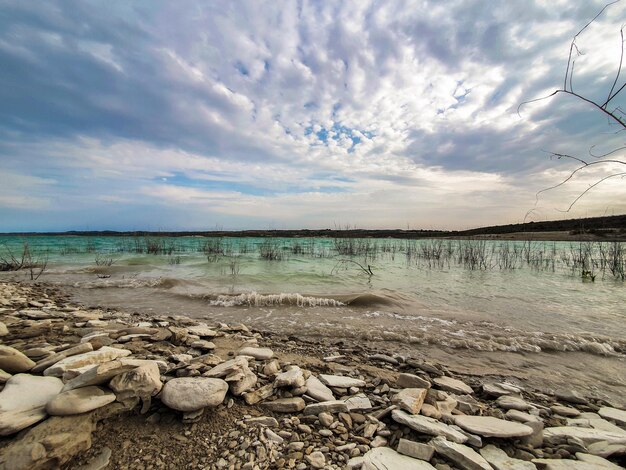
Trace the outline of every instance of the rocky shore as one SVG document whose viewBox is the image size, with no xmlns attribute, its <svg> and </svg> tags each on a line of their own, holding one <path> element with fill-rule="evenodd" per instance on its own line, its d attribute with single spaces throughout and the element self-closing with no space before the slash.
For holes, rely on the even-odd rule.
<svg viewBox="0 0 626 470">
<path fill-rule="evenodd" d="M 554 395 L 499 377 L 461 376 L 443 365 L 416 358 L 387 354 L 340 342 L 324 344 L 252 331 L 244 325 L 211 324 L 184 317 L 159 317 L 77 306 L 54 286 L 0 282 L 0 469 L 185 469 L 266 469 L 270 468 L 313 469 L 507 469 L 617 469 L 626 464 L 626 411 L 606 401 L 565 392 Z"/>
</svg>

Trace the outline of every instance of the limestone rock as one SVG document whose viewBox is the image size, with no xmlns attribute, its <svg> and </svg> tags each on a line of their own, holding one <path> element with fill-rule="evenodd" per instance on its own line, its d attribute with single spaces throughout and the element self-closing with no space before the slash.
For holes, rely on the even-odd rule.
<svg viewBox="0 0 626 470">
<path fill-rule="evenodd" d="M 533 459 L 532 463 L 536 464 L 536 468 L 542 470 L 607 470 L 606 468 L 598 467 L 597 464 L 570 459 L 565 459 L 561 460 L 557 459 Z"/>
<path fill-rule="evenodd" d="M 427 462 L 409 457 L 401 454 L 388 447 L 378 447 L 367 452 L 363 457 L 362 470 L 390 470 L 394 469 L 411 470 L 435 470 L 435 468 Z"/>
<path fill-rule="evenodd" d="M 325 457 L 323 453 L 319 451 L 315 451 L 310 454 L 306 456 L 306 460 L 308 461 L 312 468 L 317 469 L 323 469 L 325 465 Z"/>
<path fill-rule="evenodd" d="M 52 398 L 58 395 L 64 385 L 60 379 L 52 377 L 42 377 L 25 374 L 18 374 L 11 377 L 0 394 L 0 436 L 6 436 L 19 431 L 41 420 L 46 417 L 45 406 Z"/>
<path fill-rule="evenodd" d="M 462 394 L 474 394 L 473 390 L 470 386 L 459 380 L 450 377 L 442 376 L 443 377 L 438 377 L 432 380 L 437 386 L 437 387 L 443 390 L 448 391 L 455 393 Z"/>
<path fill-rule="evenodd" d="M 489 395 L 498 397 L 504 395 L 518 394 L 521 393 L 521 389 L 517 387 L 510 384 L 502 383 L 489 383 L 482 385 L 483 392 Z"/>
<path fill-rule="evenodd" d="M 427 393 L 427 389 L 419 388 L 405 388 L 392 397 L 392 403 L 396 405 L 401 409 L 413 414 L 419 414 L 420 411 Z"/>
<path fill-rule="evenodd" d="M 443 436 L 457 443 L 463 443 L 467 441 L 468 437 L 447 425 L 436 420 L 422 415 L 411 415 L 401 410 L 392 410 L 392 416 L 393 420 L 401 424 L 403 424 L 420 433 L 435 436 Z"/>
<path fill-rule="evenodd" d="M 397 452 L 404 455 L 421 460 L 430 461 L 435 451 L 434 447 L 428 444 L 411 441 L 407 439 L 401 438 L 398 443 Z"/>
<path fill-rule="evenodd" d="M 359 387 L 364 387 L 366 384 L 366 382 L 362 380 L 344 376 L 336 375 L 332 375 L 320 374 L 319 378 L 322 383 L 330 387 L 342 388 Z"/>
<path fill-rule="evenodd" d="M 461 415 L 455 417 L 455 422 L 458 426 L 467 431 L 485 437 L 494 437 L 507 438 L 528 436 L 534 433 L 532 428 L 524 424 L 519 423 L 488 416 L 469 416 Z"/>
<path fill-rule="evenodd" d="M 279 374 L 275 377 L 274 384 L 275 387 L 287 387 L 298 388 L 304 386 L 306 383 L 302 369 L 296 366 L 288 370 Z"/>
<path fill-rule="evenodd" d="M 116 376 L 129 371 L 137 367 L 134 361 L 123 358 L 92 366 L 91 366 L 84 372 L 67 381 L 63 387 L 63 391 L 70 390 L 87 386 L 104 384 Z"/>
<path fill-rule="evenodd" d="M 202 337 L 213 337 L 217 336 L 217 332 L 208 327 L 208 325 L 204 324 L 199 325 L 187 327 L 187 331 L 188 333 Z"/>
<path fill-rule="evenodd" d="M 307 379 L 305 384 L 307 388 L 306 394 L 316 400 L 321 401 L 331 401 L 335 399 L 335 398 L 331 390 L 325 385 L 316 377 L 314 375 L 310 375 Z"/>
<path fill-rule="evenodd" d="M 267 360 L 271 359 L 274 355 L 273 351 L 269 348 L 261 348 L 248 346 L 241 349 L 237 352 L 237 356 L 249 356 L 254 358 L 258 360 Z"/>
<path fill-rule="evenodd" d="M 9 332 L 7 327 L 6 326 L 3 322 L 0 322 L 0 336 L 4 336 L 8 335 Z"/>
<path fill-rule="evenodd" d="M 420 377 L 419 376 L 407 373 L 401 373 L 398 377 L 396 383 L 396 387 L 401 388 L 423 388 L 427 389 L 431 387 L 431 385 L 429 381 Z"/>
<path fill-rule="evenodd" d="M 0 345 L 0 369 L 13 374 L 25 372 L 29 371 L 36 365 L 35 362 L 30 359 L 25 355 L 16 349 L 10 346 Z"/>
<path fill-rule="evenodd" d="M 298 397 L 292 398 L 285 398 L 263 403 L 263 406 L 272 411 L 277 412 L 286 413 L 299 412 L 305 408 L 305 403 L 303 399 Z"/>
<path fill-rule="evenodd" d="M 257 376 L 246 366 L 242 370 L 243 376 L 238 380 L 230 383 L 230 389 L 231 393 L 235 396 L 241 396 L 245 392 L 249 391 L 257 382 Z"/>
<path fill-rule="evenodd" d="M 274 394 L 274 387 L 272 383 L 271 383 L 251 392 L 244 393 L 243 397 L 245 401 L 248 405 L 253 405 L 267 398 L 268 398 Z"/>
<path fill-rule="evenodd" d="M 110 448 L 105 446 L 90 462 L 77 468 L 77 470 L 104 470 L 108 467 L 112 452 Z"/>
<path fill-rule="evenodd" d="M 599 470 L 621 470 L 624 468 L 615 464 L 604 458 L 590 454 L 577 452 L 575 457 L 580 461 L 596 465 Z"/>
<path fill-rule="evenodd" d="M 343 399 L 347 407 L 350 412 L 359 411 L 367 411 L 372 409 L 372 404 L 368 397 L 364 393 L 360 393 Z"/>
<path fill-rule="evenodd" d="M 115 392 L 118 401 L 129 405 L 137 399 L 141 400 L 143 405 L 141 412 L 142 414 L 146 412 L 150 406 L 151 402 L 151 398 L 159 393 L 163 385 L 161 381 L 159 368 L 155 361 L 149 361 L 149 362 L 134 369 L 115 376 L 108 385 Z"/>
<path fill-rule="evenodd" d="M 304 408 L 304 415 L 317 415 L 323 412 L 334 413 L 345 413 L 349 411 L 349 410 L 345 402 L 341 400 L 335 400 L 329 401 L 316 403 L 308 405 Z"/>
<path fill-rule="evenodd" d="M 35 427 L 27 431 L 25 435 L 9 443 L 0 454 L 0 468 L 15 470 L 47 470 L 60 467 L 76 455 L 87 450 L 91 447 L 91 434 L 95 427 L 91 413 L 79 415 L 56 417 L 52 417 Z"/>
<path fill-rule="evenodd" d="M 216 345 L 212 342 L 205 340 L 200 339 L 200 340 L 193 341 L 189 347 L 201 350 L 211 350 L 215 349 Z"/>
<path fill-rule="evenodd" d="M 615 408 L 607 407 L 602 407 L 598 412 L 599 415 L 604 418 L 615 422 L 621 426 L 626 426 L 626 411 Z"/>
<path fill-rule="evenodd" d="M 58 362 L 68 357 L 88 352 L 93 351 L 93 343 L 83 343 L 78 345 L 71 348 L 66 349 L 62 351 L 51 355 L 37 362 L 36 366 L 31 371 L 35 373 L 40 373 Z"/>
<path fill-rule="evenodd" d="M 248 425 L 258 426 L 262 426 L 277 427 L 278 423 L 274 417 L 267 416 L 263 416 L 259 417 L 248 418 L 243 421 Z"/>
<path fill-rule="evenodd" d="M 44 376 L 50 376 L 61 377 L 66 371 L 92 365 L 100 364 L 130 355 L 132 352 L 128 350 L 115 348 L 104 346 L 98 350 L 72 356 L 63 359 L 44 371 Z"/>
<path fill-rule="evenodd" d="M 521 398 L 514 396 L 509 395 L 505 395 L 498 398 L 496 402 L 498 406 L 506 410 L 513 409 L 520 411 L 525 411 L 529 410 L 534 407 Z"/>
<path fill-rule="evenodd" d="M 436 452 L 441 455 L 452 461 L 455 465 L 464 470 L 493 470 L 490 464 L 479 454 L 468 446 L 448 441 L 444 438 L 440 436 L 430 441 L 430 445 L 434 447 Z"/>
<path fill-rule="evenodd" d="M 507 455 L 504 451 L 493 445 L 490 444 L 478 450 L 485 460 L 496 470 L 536 470 L 536 467 L 530 462 L 512 458 Z"/>
<path fill-rule="evenodd" d="M 570 426 L 563 426 L 561 427 L 549 427 L 544 430 L 544 442 L 555 442 L 572 437 L 581 440 L 585 446 L 601 441 L 605 441 L 609 444 L 626 444 L 626 432 L 619 433 L 591 428 L 586 428 Z"/>
<path fill-rule="evenodd" d="M 204 377 L 222 378 L 229 376 L 235 373 L 242 372 L 244 368 L 248 368 L 248 361 L 244 357 L 239 356 L 234 359 L 226 361 L 214 367 L 202 375 L 206 376 Z"/>
<path fill-rule="evenodd" d="M 47 404 L 46 409 L 47 413 L 53 416 L 64 416 L 85 413 L 104 406 L 116 400 L 115 394 L 96 386 L 89 386 L 60 393 Z"/>
<path fill-rule="evenodd" d="M 576 417 L 580 415 L 580 411 L 575 408 L 561 405 L 554 405 L 550 407 L 550 408 L 552 412 L 561 416 L 570 417 Z"/>
<path fill-rule="evenodd" d="M 0 370 L 0 384 L 3 384 L 7 382 L 12 376 L 12 375 L 8 373 L 1 369 Z"/>
<path fill-rule="evenodd" d="M 229 385 L 223 380 L 214 378 L 198 377 L 185 377 L 183 378 L 176 378 L 169 381 L 163 387 L 160 398 L 163 403 L 170 408 L 183 412 L 195 411 L 205 407 L 209 407 L 216 406 L 223 402 Z"/>
</svg>

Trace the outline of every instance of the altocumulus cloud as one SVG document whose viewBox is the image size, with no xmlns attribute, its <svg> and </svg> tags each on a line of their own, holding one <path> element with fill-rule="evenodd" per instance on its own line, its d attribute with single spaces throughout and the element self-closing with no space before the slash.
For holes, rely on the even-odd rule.
<svg viewBox="0 0 626 470">
<path fill-rule="evenodd" d="M 378 228 L 394 227 L 455 228 L 520 221 L 535 202 L 535 193 L 567 175 L 572 163 L 550 160 L 542 150 L 584 155 L 592 144 L 606 149 L 620 144 L 605 120 L 584 104 L 563 97 L 518 108 L 519 102 L 546 94 L 562 84 L 570 38 L 604 5 L 602 1 L 450 1 L 379 1 L 169 2 L 97 2 L 64 0 L 43 2 L 0 2 L 0 230 L 129 229 L 277 228 L 322 227 L 344 224 Z M 612 6 L 581 38 L 578 45 L 585 54 L 576 61 L 575 89 L 599 100 L 613 82 L 620 51 L 619 29 L 626 16 L 626 2 Z M 578 176 L 571 184 L 542 196 L 535 218 L 554 218 L 585 187 L 611 170 L 598 168 Z M 589 194 L 568 216 L 624 212 L 623 181 L 613 180 Z"/>
</svg>

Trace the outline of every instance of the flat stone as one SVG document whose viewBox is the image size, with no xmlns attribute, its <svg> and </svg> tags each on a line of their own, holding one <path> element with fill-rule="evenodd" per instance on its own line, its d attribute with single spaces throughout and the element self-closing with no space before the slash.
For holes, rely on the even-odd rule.
<svg viewBox="0 0 626 470">
<path fill-rule="evenodd" d="M 7 326 L 2 322 L 0 322 L 0 336 L 5 336 L 9 334 L 9 332 Z"/>
<path fill-rule="evenodd" d="M 496 470 L 536 470 L 535 465 L 529 462 L 509 457 L 504 451 L 492 444 L 490 444 L 478 450 L 485 460 Z"/>
<path fill-rule="evenodd" d="M 434 447 L 436 452 L 451 461 L 462 470 L 493 470 L 490 464 L 478 453 L 469 447 L 462 444 L 451 442 L 440 436 L 430 441 L 430 445 Z"/>
<path fill-rule="evenodd" d="M 393 365 L 397 365 L 399 364 L 398 360 L 388 355 L 382 354 L 376 354 L 368 356 L 368 359 L 375 361 L 379 361 L 388 363 Z"/>
<path fill-rule="evenodd" d="M 399 408 L 412 414 L 419 414 L 420 411 L 427 393 L 427 389 L 419 388 L 405 388 L 392 397 L 392 403 L 398 406 Z"/>
<path fill-rule="evenodd" d="M 192 348 L 203 350 L 212 350 L 216 348 L 216 346 L 213 342 L 205 340 L 200 339 L 200 340 L 193 341 L 190 346 Z"/>
<path fill-rule="evenodd" d="M 261 426 L 278 427 L 278 422 L 274 417 L 266 416 L 248 418 L 243 421 L 247 424 L 254 426 Z"/>
<path fill-rule="evenodd" d="M 286 413 L 290 413 L 302 411 L 306 407 L 305 403 L 303 399 L 299 397 L 292 398 L 285 398 L 276 400 L 269 402 L 264 402 L 262 405 L 266 408 L 272 411 L 277 412 Z"/>
<path fill-rule="evenodd" d="M 248 346 L 241 349 L 237 352 L 237 356 L 249 356 L 254 358 L 258 360 L 269 360 L 274 356 L 274 352 L 270 348 L 266 348 L 252 347 Z"/>
<path fill-rule="evenodd" d="M 275 391 L 273 383 L 271 383 L 251 392 L 244 393 L 243 397 L 245 401 L 248 405 L 253 405 L 273 395 Z"/>
<path fill-rule="evenodd" d="M 360 387 L 364 387 L 366 384 L 366 382 L 362 380 L 344 376 L 320 374 L 319 378 L 322 383 L 330 387 L 341 388 Z"/>
<path fill-rule="evenodd" d="M 349 412 L 348 407 L 344 401 L 340 400 L 329 401 L 316 403 L 308 405 L 304 408 L 304 415 L 317 415 L 323 412 L 332 413 L 345 413 Z"/>
<path fill-rule="evenodd" d="M 453 429 L 453 428 L 432 418 L 420 415 L 411 415 L 401 410 L 392 410 L 392 416 L 393 420 L 401 424 L 403 424 L 420 433 L 435 436 L 443 436 L 457 443 L 465 443 L 469 438 L 462 433 Z"/>
<path fill-rule="evenodd" d="M 0 369 L 0 384 L 3 384 L 7 382 L 12 376 L 12 375 Z"/>
<path fill-rule="evenodd" d="M 25 355 L 16 349 L 10 346 L 0 345 L 0 369 L 13 374 L 25 372 L 29 371 L 36 365 L 35 362 L 30 359 Z"/>
<path fill-rule="evenodd" d="M 162 402 L 170 408 L 184 412 L 195 411 L 205 407 L 213 407 L 222 403 L 228 390 L 228 383 L 223 380 L 215 378 L 197 377 L 172 378 L 164 385 L 160 397 Z"/>
<path fill-rule="evenodd" d="M 335 399 L 333 392 L 316 377 L 314 375 L 310 375 L 306 380 L 305 384 L 307 388 L 306 394 L 316 400 L 321 401 L 331 401 Z"/>
<path fill-rule="evenodd" d="M 396 384 L 396 388 L 423 388 L 427 389 L 431 387 L 431 385 L 429 381 L 420 377 L 419 376 L 407 373 L 401 373 L 398 377 Z"/>
<path fill-rule="evenodd" d="M 206 377 L 221 378 L 229 376 L 237 372 L 241 372 L 243 369 L 248 367 L 248 361 L 243 356 L 239 356 L 234 359 L 226 361 L 214 367 L 202 375 Z"/>
<path fill-rule="evenodd" d="M 561 416 L 570 417 L 576 417 L 580 415 L 580 411 L 575 408 L 561 405 L 554 405 L 550 407 L 550 408 L 552 412 Z"/>
<path fill-rule="evenodd" d="M 443 390 L 448 391 L 455 393 L 462 394 L 474 394 L 473 390 L 470 386 L 459 380 L 449 377 L 441 376 L 443 377 L 438 377 L 432 380 L 437 386 L 437 387 Z"/>
<path fill-rule="evenodd" d="M 404 455 L 417 459 L 426 461 L 430 461 L 435 451 L 434 447 L 428 444 L 421 443 L 402 438 L 398 442 L 397 452 Z"/>
<path fill-rule="evenodd" d="M 521 393 L 521 389 L 510 384 L 500 383 L 488 383 L 482 385 L 483 392 L 489 395 L 498 397 L 505 395 L 517 394 Z"/>
<path fill-rule="evenodd" d="M 564 426 L 560 427 L 549 427 L 544 430 L 544 442 L 560 441 L 563 438 L 573 437 L 581 440 L 585 446 L 601 441 L 605 441 L 609 444 L 626 444 L 626 432 L 619 433 L 590 428 L 586 428 L 571 426 Z"/>
<path fill-rule="evenodd" d="M 50 376 L 61 377 L 66 371 L 92 365 L 100 364 L 130 355 L 132 351 L 104 346 L 98 350 L 72 356 L 63 359 L 44 371 L 44 376 Z"/>
<path fill-rule="evenodd" d="M 218 333 L 210 328 L 205 324 L 201 324 L 199 325 L 187 327 L 187 331 L 188 333 L 202 337 L 215 337 Z"/>
<path fill-rule="evenodd" d="M 357 411 L 366 411 L 371 409 L 372 407 L 371 401 L 369 399 L 365 394 L 361 393 L 356 395 L 343 399 L 347 407 L 350 412 Z"/>
<path fill-rule="evenodd" d="M 536 466 L 537 469 L 544 470 L 602 470 L 602 468 L 593 463 L 586 462 L 570 459 L 533 459 L 532 461 Z"/>
<path fill-rule="evenodd" d="M 435 468 L 426 461 L 415 459 L 399 453 L 388 447 L 379 447 L 368 451 L 363 457 L 361 470 L 435 470 Z"/>
<path fill-rule="evenodd" d="M 513 409 L 520 411 L 525 411 L 529 410 L 534 407 L 521 398 L 515 396 L 509 395 L 505 395 L 499 397 L 496 401 L 497 405 L 502 408 L 506 410 Z"/>
<path fill-rule="evenodd" d="M 33 373 L 40 373 L 60 361 L 68 357 L 93 351 L 93 343 L 82 343 L 75 346 L 64 350 L 60 352 L 53 354 L 39 361 L 36 365 L 32 370 Z"/>
<path fill-rule="evenodd" d="M 12 434 L 40 421 L 46 417 L 45 405 L 59 393 L 63 386 L 62 380 L 54 377 L 43 377 L 26 374 L 18 374 L 11 377 L 0 394 L 0 436 L 6 436 Z"/>
<path fill-rule="evenodd" d="M 478 416 L 460 415 L 455 417 L 455 422 L 458 426 L 467 431 L 485 437 L 496 437 L 507 438 L 528 436 L 534 433 L 532 428 L 524 424 L 519 423 L 488 416 Z"/>
<path fill-rule="evenodd" d="M 137 367 L 135 361 L 124 358 L 103 363 L 91 366 L 85 371 L 73 378 L 67 381 L 63 387 L 63 391 L 94 385 L 98 385 L 106 383 L 116 376 L 125 372 L 132 370 Z"/>
<path fill-rule="evenodd" d="M 604 458 L 590 454 L 577 452 L 575 455 L 578 460 L 584 462 L 594 464 L 596 465 L 598 469 L 615 470 L 623 470 L 623 467 L 615 464 Z"/>
<path fill-rule="evenodd" d="M 94 410 L 113 402 L 116 398 L 115 394 L 96 386 L 86 387 L 67 391 L 61 393 L 47 403 L 46 408 L 47 413 L 53 416 L 63 416 L 79 414 Z"/>
<path fill-rule="evenodd" d="M 274 382 L 274 387 L 289 387 L 298 388 L 304 386 L 306 383 L 302 369 L 296 366 L 284 372 L 283 372 L 276 375 Z"/>
<path fill-rule="evenodd" d="M 534 415 L 520 411 L 516 410 L 508 410 L 506 413 L 507 418 L 511 420 L 516 421 L 521 423 L 534 422 L 543 422 L 542 419 Z"/>
<path fill-rule="evenodd" d="M 604 418 L 613 421 L 621 426 L 626 426 L 626 411 L 620 409 L 609 407 L 602 407 L 598 412 L 599 415 Z"/>
<path fill-rule="evenodd" d="M 594 443 L 587 446 L 587 450 L 592 454 L 606 458 L 610 457 L 614 455 L 626 455 L 626 444 L 610 444 L 605 441 L 601 441 Z"/>
</svg>

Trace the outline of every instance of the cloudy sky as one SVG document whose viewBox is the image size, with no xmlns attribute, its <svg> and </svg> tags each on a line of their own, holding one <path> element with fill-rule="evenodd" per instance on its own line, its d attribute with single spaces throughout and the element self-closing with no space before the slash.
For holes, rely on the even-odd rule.
<svg viewBox="0 0 626 470">
<path fill-rule="evenodd" d="M 188 1 L 0 1 L 0 231 L 20 230 L 322 228 L 351 225 L 363 228 L 460 228 L 520 222 L 535 205 L 535 193 L 562 180 L 575 167 L 574 162 L 550 159 L 548 151 L 587 157 L 591 146 L 599 153 L 623 145 L 624 136 L 591 106 L 565 96 L 517 108 L 522 101 L 545 95 L 562 85 L 571 37 L 605 5 L 603 1 L 578 0 L 478 1 Z M 626 1 L 610 7 L 580 38 L 573 82 L 574 90 L 599 101 L 606 97 L 615 76 L 620 56 L 620 27 L 626 20 Z M 592 183 L 622 167 L 597 165 L 557 190 L 541 194 L 532 220 L 626 213 L 625 180 L 617 177 L 594 188 L 567 215 L 559 212 Z M 626 110 L 626 91 L 613 104 Z"/>
</svg>

